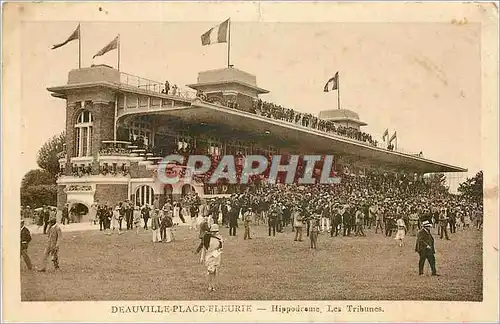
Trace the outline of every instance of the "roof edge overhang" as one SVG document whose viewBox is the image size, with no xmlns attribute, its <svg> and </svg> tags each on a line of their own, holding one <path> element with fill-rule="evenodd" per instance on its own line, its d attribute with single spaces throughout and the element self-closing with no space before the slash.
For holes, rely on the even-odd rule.
<svg viewBox="0 0 500 324">
<path fill-rule="evenodd" d="M 146 90 L 133 86 L 124 85 L 106 81 L 100 81 L 98 82 L 80 83 L 74 84 L 70 84 L 62 86 L 56 86 L 45 88 L 50 92 L 53 97 L 64 99 L 67 99 L 67 95 L 69 92 L 98 87 L 111 89 L 118 92 L 123 92 L 130 93 L 153 96 L 160 98 L 170 99 L 184 101 L 188 101 L 190 102 L 194 99 L 184 98 L 180 98 L 177 96 L 164 94 L 164 93 L 153 92 Z"/>
<path fill-rule="evenodd" d="M 199 90 L 200 88 L 208 86 L 226 84 L 224 85 L 231 84 L 236 84 L 245 87 L 249 88 L 256 91 L 260 94 L 265 94 L 269 93 L 269 91 L 265 89 L 256 86 L 243 82 L 236 80 L 229 80 L 225 81 L 221 81 L 207 82 L 192 84 L 187 84 L 186 86 L 191 88 L 195 90 Z"/>
<path fill-rule="evenodd" d="M 338 141 L 366 150 L 366 149 L 386 155 L 393 156 L 416 161 L 428 164 L 430 169 L 440 169 L 443 171 L 429 171 L 429 173 L 436 172 L 467 172 L 468 169 L 429 159 L 406 153 L 396 151 L 392 151 L 378 147 L 374 147 L 370 145 L 337 135 L 322 132 L 318 130 L 306 128 L 296 125 L 281 122 L 281 121 L 269 119 L 265 117 L 259 116 L 248 112 L 236 110 L 209 103 L 203 102 L 198 99 L 193 102 L 192 107 L 203 107 L 225 112 L 229 114 L 239 115 L 243 117 L 250 118 L 271 124 L 297 131 L 304 132 L 321 137 L 336 141 Z"/>
<path fill-rule="evenodd" d="M 327 118 L 326 120 L 332 121 L 335 122 L 344 121 L 351 122 L 355 124 L 357 124 L 361 126 L 365 126 L 368 125 L 368 124 L 364 122 L 357 119 L 352 118 L 348 117 L 335 117 L 333 118 Z"/>
</svg>

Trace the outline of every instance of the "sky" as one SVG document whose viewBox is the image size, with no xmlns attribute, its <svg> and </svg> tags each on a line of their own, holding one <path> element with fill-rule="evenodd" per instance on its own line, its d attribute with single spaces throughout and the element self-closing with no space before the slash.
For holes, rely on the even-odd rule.
<svg viewBox="0 0 500 324">
<path fill-rule="evenodd" d="M 323 110 L 337 109 L 337 91 L 323 93 L 323 85 L 339 70 L 341 107 L 355 111 L 367 125 L 362 129 L 380 141 L 386 127 L 392 133 L 397 130 L 399 147 L 410 152 L 423 152 L 424 157 L 467 168 L 469 177 L 481 169 L 481 88 L 480 25 L 472 23 L 463 25 L 446 23 L 317 23 L 307 22 L 283 23 L 243 22 L 233 19 L 231 23 L 231 63 L 236 68 L 257 75 L 257 85 L 270 91 L 263 99 L 298 111 L 316 114 Z M 201 45 L 200 36 L 217 22 L 111 22 L 81 22 L 82 67 L 103 63 L 116 67 L 118 51 L 112 51 L 92 61 L 92 56 L 119 33 L 121 38 L 120 65 L 121 71 L 162 82 L 166 80 L 181 87 L 196 82 L 197 72 L 225 67 L 227 60 L 227 44 Z M 36 153 L 48 138 L 61 132 L 65 124 L 65 100 L 51 97 L 46 87 L 66 84 L 69 70 L 78 68 L 78 41 L 55 50 L 50 47 L 65 40 L 77 26 L 77 21 L 59 22 L 24 22 L 22 26 L 21 125 L 22 174 L 36 167 Z"/>
</svg>

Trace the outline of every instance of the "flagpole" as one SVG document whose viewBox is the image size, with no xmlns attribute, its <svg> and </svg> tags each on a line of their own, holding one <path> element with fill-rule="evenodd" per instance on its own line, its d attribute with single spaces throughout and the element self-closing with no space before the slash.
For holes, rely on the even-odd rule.
<svg viewBox="0 0 500 324">
<path fill-rule="evenodd" d="M 228 69 L 230 66 L 230 52 L 231 34 L 231 23 L 229 18 L 228 25 L 228 38 L 227 55 L 227 61 Z"/>
<path fill-rule="evenodd" d="M 338 108 L 340 111 L 340 88 L 339 75 L 337 75 L 337 82 L 338 98 Z"/>
<path fill-rule="evenodd" d="M 79 42 L 79 54 L 78 52 L 79 58 L 79 69 L 81 69 L 81 26 L 80 22 L 78 27 L 79 31 L 79 36 L 78 34 Z"/>
<path fill-rule="evenodd" d="M 117 54 L 118 58 L 117 56 L 118 62 L 118 71 L 120 71 L 120 49 L 121 45 L 120 38 L 120 34 L 118 34 L 118 49 Z"/>
</svg>

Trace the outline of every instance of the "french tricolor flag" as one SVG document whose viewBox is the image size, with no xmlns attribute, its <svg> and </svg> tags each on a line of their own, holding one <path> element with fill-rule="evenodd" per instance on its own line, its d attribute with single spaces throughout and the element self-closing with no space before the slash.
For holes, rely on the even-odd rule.
<svg viewBox="0 0 500 324">
<path fill-rule="evenodd" d="M 230 19 L 227 19 L 227 20 L 218 25 L 215 26 L 210 29 L 201 36 L 202 47 L 203 46 L 218 43 L 227 43 L 228 39 L 228 31 L 229 23 Z"/>
</svg>

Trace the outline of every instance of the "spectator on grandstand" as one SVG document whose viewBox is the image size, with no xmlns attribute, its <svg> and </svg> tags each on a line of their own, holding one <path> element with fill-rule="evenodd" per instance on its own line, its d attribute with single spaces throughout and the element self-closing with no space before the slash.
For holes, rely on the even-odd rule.
<svg viewBox="0 0 500 324">
<path fill-rule="evenodd" d="M 165 82 L 164 87 L 163 91 L 164 89 L 163 93 L 168 94 L 169 94 L 170 90 L 170 84 L 168 80 L 166 81 Z"/>
</svg>

